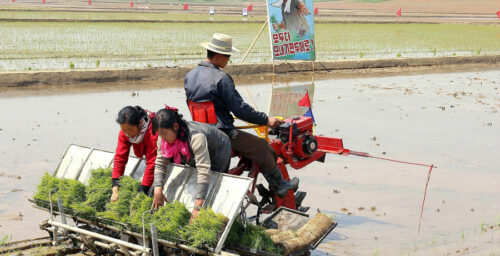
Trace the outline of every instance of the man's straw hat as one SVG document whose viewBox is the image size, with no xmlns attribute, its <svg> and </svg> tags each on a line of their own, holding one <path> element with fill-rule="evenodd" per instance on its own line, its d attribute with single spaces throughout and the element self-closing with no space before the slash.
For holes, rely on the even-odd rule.
<svg viewBox="0 0 500 256">
<path fill-rule="evenodd" d="M 210 42 L 204 42 L 200 43 L 201 46 L 211 51 L 225 55 L 230 55 L 239 53 L 239 50 L 233 47 L 232 46 L 232 37 L 228 35 L 219 33 L 215 33 L 212 38 Z"/>
</svg>

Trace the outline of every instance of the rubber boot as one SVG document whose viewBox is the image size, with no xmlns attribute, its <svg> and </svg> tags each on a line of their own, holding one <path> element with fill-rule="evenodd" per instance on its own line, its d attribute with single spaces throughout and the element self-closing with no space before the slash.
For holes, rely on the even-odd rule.
<svg viewBox="0 0 500 256">
<path fill-rule="evenodd" d="M 289 181 L 285 181 L 282 176 L 280 171 L 279 170 L 277 165 L 272 171 L 268 172 L 262 172 L 263 175 L 270 185 L 270 186 L 275 193 L 281 198 L 285 198 L 287 195 L 289 190 L 297 191 L 299 183 L 299 179 L 295 177 Z"/>
</svg>

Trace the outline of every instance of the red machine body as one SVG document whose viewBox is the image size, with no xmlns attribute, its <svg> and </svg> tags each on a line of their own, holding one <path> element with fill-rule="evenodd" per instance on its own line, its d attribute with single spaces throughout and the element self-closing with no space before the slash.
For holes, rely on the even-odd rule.
<svg viewBox="0 0 500 256">
<path fill-rule="evenodd" d="M 290 180 L 286 164 L 290 165 L 293 169 L 300 169 L 315 161 L 324 161 L 326 153 L 343 154 L 347 154 L 351 151 L 343 148 L 342 139 L 319 136 L 313 134 L 314 123 L 311 117 L 294 117 L 284 120 L 284 123 L 277 128 L 273 129 L 271 134 L 277 137 L 269 140 L 270 145 L 276 152 L 278 156 L 277 165 L 285 180 Z M 240 156 L 237 153 L 232 156 L 239 156 L 240 158 L 238 165 L 229 170 L 228 174 L 237 175 L 242 175 L 245 170 L 249 171 L 248 177 L 254 178 L 254 182 L 252 187 L 248 193 L 251 203 L 255 204 L 264 212 L 271 212 L 282 206 L 292 209 L 298 209 L 306 193 L 301 191 L 302 195 L 298 196 L 299 192 L 290 191 L 285 198 L 279 198 L 261 185 L 256 184 L 257 179 L 260 169 L 256 164 Z M 215 111 L 211 102 L 197 103 L 188 100 L 188 106 L 192 116 L 193 120 L 206 123 L 216 123 Z M 256 187 L 263 199 L 258 201 L 254 194 Z"/>
</svg>

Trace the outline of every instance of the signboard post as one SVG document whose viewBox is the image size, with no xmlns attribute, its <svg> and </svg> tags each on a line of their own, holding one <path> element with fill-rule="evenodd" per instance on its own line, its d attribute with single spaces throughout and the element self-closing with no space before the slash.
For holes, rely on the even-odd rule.
<svg viewBox="0 0 500 256">
<path fill-rule="evenodd" d="M 313 1 L 311 0 L 281 0 L 267 0 L 268 17 L 268 21 L 270 33 L 271 45 L 273 56 L 273 60 L 315 60 L 314 29 Z"/>
</svg>

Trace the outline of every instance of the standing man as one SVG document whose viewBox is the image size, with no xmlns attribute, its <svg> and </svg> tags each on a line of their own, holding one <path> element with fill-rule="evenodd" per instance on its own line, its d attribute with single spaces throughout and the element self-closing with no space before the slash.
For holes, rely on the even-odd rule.
<svg viewBox="0 0 500 256">
<path fill-rule="evenodd" d="M 236 129 L 233 124 L 234 120 L 231 112 L 238 118 L 250 123 L 275 127 L 281 124 L 281 120 L 272 117 L 268 117 L 265 113 L 256 111 L 253 107 L 244 102 L 242 98 L 236 89 L 232 77 L 219 69 L 226 66 L 232 54 L 239 52 L 237 49 L 232 47 L 232 38 L 226 34 L 215 33 L 210 42 L 201 43 L 201 46 L 207 49 L 207 59 L 199 63 L 199 65 L 188 73 L 185 78 L 184 83 L 187 99 L 196 102 L 212 102 L 214 106 L 217 119 L 216 127 L 223 131 L 229 136 L 232 149 L 254 162 L 259 166 L 265 178 L 270 185 L 272 190 L 280 197 L 285 198 L 289 190 L 297 191 L 299 179 L 295 177 L 289 181 L 284 180 L 277 166 L 277 157 L 276 153 L 265 139 L 259 137 Z"/>
</svg>

